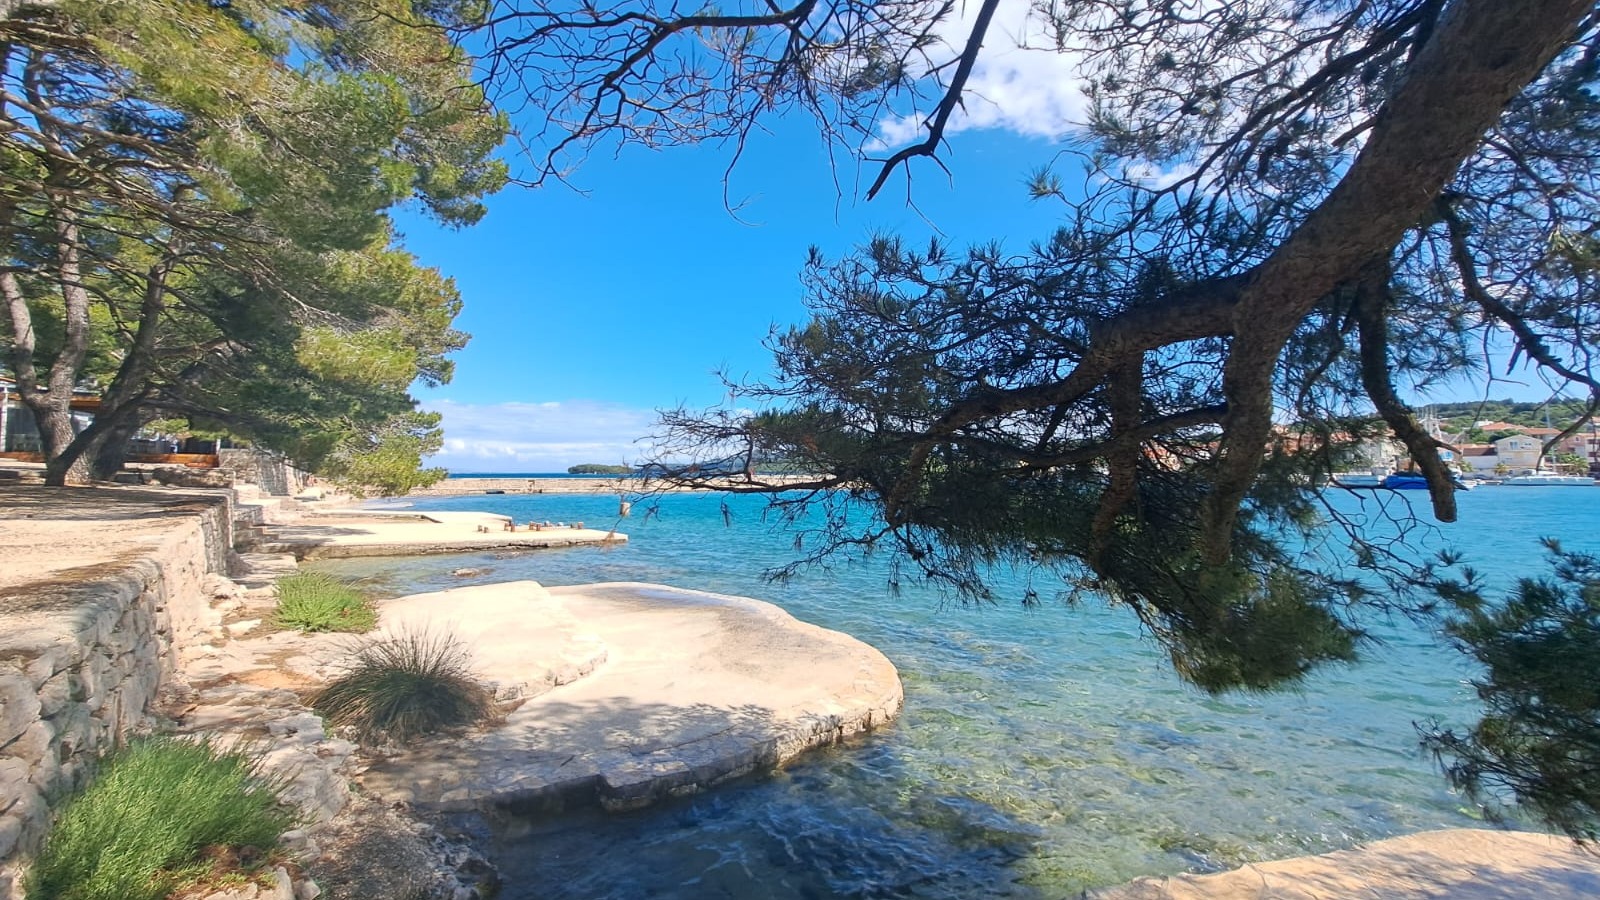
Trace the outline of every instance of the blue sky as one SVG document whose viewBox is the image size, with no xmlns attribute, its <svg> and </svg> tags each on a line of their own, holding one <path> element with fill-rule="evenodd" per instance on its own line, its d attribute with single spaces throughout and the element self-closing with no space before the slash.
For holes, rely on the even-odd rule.
<svg viewBox="0 0 1600 900">
<path fill-rule="evenodd" d="M 490 214 L 476 228 L 449 232 L 416 215 L 399 216 L 404 244 L 424 262 L 455 278 L 466 303 L 457 325 L 474 336 L 458 356 L 452 384 L 419 392 L 424 406 L 443 413 L 447 446 L 434 461 L 459 472 L 558 471 L 579 462 L 635 462 L 660 407 L 713 405 L 724 398 L 716 370 L 759 379 L 770 370 L 770 354 L 762 344 L 770 330 L 804 320 L 799 273 L 812 244 L 834 258 L 875 234 L 897 232 L 915 245 L 938 233 L 958 246 L 996 240 L 1018 252 L 1059 225 L 1059 205 L 1030 200 L 1023 185 L 1029 172 L 1053 161 L 1085 109 L 1071 61 L 1055 53 L 1009 49 L 996 41 L 973 71 L 967 105 L 955 118 L 944 160 L 951 174 L 924 160 L 912 161 L 911 207 L 902 174 L 871 204 L 860 199 L 877 168 L 840 152 L 832 162 L 809 118 L 767 123 L 771 131 L 756 138 L 728 178 L 726 207 L 724 178 L 733 150 L 717 145 L 596 154 L 573 173 L 571 187 L 510 188 L 490 200 Z M 890 119 L 877 132 L 894 148 L 918 136 L 914 120 Z M 1495 396 L 1539 394 L 1532 386 L 1496 385 Z M 1462 382 L 1448 399 L 1473 399 L 1482 388 Z M 1005 10 L 1019 21 L 1030 0 L 1005 0 Z M 1076 163 L 1063 160 L 1057 171 L 1069 177 Z"/>
<path fill-rule="evenodd" d="M 490 213 L 479 226 L 455 232 L 414 215 L 399 220 L 406 247 L 456 280 L 466 304 L 457 326 L 474 335 L 456 359 L 456 375 L 448 386 L 421 392 L 424 406 L 444 413 L 447 448 L 435 461 L 457 471 L 551 471 L 579 462 L 633 462 L 641 454 L 634 441 L 650 431 L 655 409 L 683 404 L 706 406 L 720 401 L 724 392 L 715 372 L 761 377 L 770 370 L 770 353 L 762 345 L 771 328 L 802 321 L 805 315 L 799 276 L 810 245 L 835 257 L 875 234 L 892 232 L 924 244 L 936 232 L 959 245 L 1001 239 L 1006 247 L 1023 250 L 1030 241 L 1047 236 L 1060 220 L 1060 205 L 1030 200 L 1024 185 L 1028 172 L 1051 161 L 1061 146 L 1057 142 L 999 129 L 962 131 L 945 156 L 953 177 L 926 162 L 912 168 L 914 207 L 907 203 L 903 177 L 871 203 L 861 201 L 855 163 L 843 159 L 836 169 L 807 121 L 781 122 L 773 134 L 761 136 L 729 178 L 729 200 L 739 208 L 732 214 L 724 204 L 723 178 L 729 149 L 706 145 L 653 152 L 632 148 L 617 157 L 592 157 L 573 177 L 573 187 L 510 188 L 490 200 Z M 863 164 L 858 177 L 870 180 L 877 167 Z"/>
</svg>

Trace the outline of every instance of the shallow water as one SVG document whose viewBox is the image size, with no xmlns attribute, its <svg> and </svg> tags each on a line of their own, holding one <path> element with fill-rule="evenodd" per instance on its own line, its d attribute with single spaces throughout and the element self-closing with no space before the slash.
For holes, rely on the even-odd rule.
<svg viewBox="0 0 1600 900">
<path fill-rule="evenodd" d="M 906 687 L 906 711 L 895 725 L 853 745 L 812 754 L 773 777 L 750 779 L 641 813 L 497 821 L 491 847 L 508 883 L 504 898 L 1062 897 L 1143 874 L 1226 868 L 1243 862 L 1337 849 L 1358 841 L 1440 827 L 1482 824 L 1417 749 L 1416 721 L 1470 721 L 1472 704 L 1464 662 L 1406 622 L 1366 622 L 1382 639 L 1361 664 L 1324 670 L 1290 694 L 1212 698 L 1182 684 L 1130 614 L 1091 603 L 962 607 L 916 586 L 891 593 L 882 564 L 846 565 L 780 586 L 762 581 L 761 572 L 793 558 L 793 537 L 762 522 L 760 501 L 732 497 L 733 519 L 724 524 L 721 496 L 675 496 L 664 499 L 659 516 L 622 521 L 631 543 L 615 549 L 577 548 L 499 557 L 491 554 L 320 563 L 319 568 L 368 579 L 383 592 L 408 593 L 461 585 L 449 572 L 464 565 L 487 570 L 485 580 L 534 579 L 549 585 L 622 580 L 650 581 L 768 599 L 803 619 L 856 635 L 881 649 L 898 666 Z M 1461 522 L 1408 535 L 1413 546 L 1463 548 L 1475 566 L 1502 581 L 1539 566 L 1539 536 L 1560 536 L 1571 549 L 1600 550 L 1600 490 L 1499 487 L 1461 494 Z M 603 526 L 617 520 L 615 496 L 503 495 L 417 500 L 418 508 L 472 509 Z M 1339 507 L 1376 516 L 1377 503 L 1426 503 L 1425 494 L 1382 494 L 1364 499 L 1340 494 Z"/>
</svg>

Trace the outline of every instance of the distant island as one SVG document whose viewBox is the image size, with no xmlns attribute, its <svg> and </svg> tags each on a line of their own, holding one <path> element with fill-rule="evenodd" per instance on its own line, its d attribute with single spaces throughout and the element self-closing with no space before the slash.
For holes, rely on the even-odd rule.
<svg viewBox="0 0 1600 900">
<path fill-rule="evenodd" d="M 626 475 L 635 473 L 635 469 L 631 466 L 623 465 L 593 464 L 581 464 L 572 466 L 567 469 L 568 474 L 577 475 Z"/>
</svg>

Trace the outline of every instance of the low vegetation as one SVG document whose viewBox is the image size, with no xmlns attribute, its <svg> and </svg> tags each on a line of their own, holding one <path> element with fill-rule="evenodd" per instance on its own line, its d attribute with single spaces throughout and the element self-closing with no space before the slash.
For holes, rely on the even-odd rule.
<svg viewBox="0 0 1600 900">
<path fill-rule="evenodd" d="M 377 615 L 369 599 L 348 583 L 326 574 L 313 572 L 298 572 L 279 579 L 277 583 L 278 603 L 274 619 L 280 627 L 307 632 L 367 632 L 376 625 Z"/>
<path fill-rule="evenodd" d="M 405 743 L 426 734 L 488 721 L 497 711 L 492 693 L 471 676 L 469 657 L 464 647 L 451 636 L 421 630 L 387 636 L 361 648 L 349 671 L 313 696 L 310 703 L 331 725 L 350 728 L 361 743 Z"/>
<path fill-rule="evenodd" d="M 213 857 L 235 860 L 262 859 L 293 822 L 293 813 L 281 805 L 272 784 L 261 777 L 252 759 L 241 753 L 220 751 L 212 745 L 166 737 L 138 740 L 107 758 L 101 770 L 86 788 L 65 803 L 26 881 L 27 900 L 161 900 L 182 885 L 213 873 Z"/>
</svg>

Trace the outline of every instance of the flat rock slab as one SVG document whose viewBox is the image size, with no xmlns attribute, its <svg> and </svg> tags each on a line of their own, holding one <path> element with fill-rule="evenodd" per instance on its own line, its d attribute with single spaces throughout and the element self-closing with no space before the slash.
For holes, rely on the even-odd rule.
<svg viewBox="0 0 1600 900">
<path fill-rule="evenodd" d="M 636 808 L 756 770 L 773 768 L 810 748 L 830 744 L 886 723 L 898 713 L 904 697 L 896 669 L 879 651 L 851 637 L 797 620 L 776 606 L 755 600 L 640 583 L 616 583 L 549 589 L 541 601 L 528 582 L 462 588 L 431 595 L 435 623 L 454 619 L 487 667 L 498 670 L 515 658 L 518 628 L 564 612 L 604 645 L 607 657 L 588 677 L 554 688 L 519 707 L 497 728 L 426 742 L 374 766 L 362 779 L 366 789 L 384 797 L 448 811 L 507 804 L 559 806 L 597 804 L 610 809 Z M 384 621 L 389 624 L 391 604 L 384 604 Z"/>
<path fill-rule="evenodd" d="M 257 549 L 291 553 L 302 559 L 478 552 L 507 549 L 534 549 L 627 541 L 627 535 L 607 530 L 563 527 L 529 530 L 525 525 L 516 531 L 504 531 L 508 517 L 485 513 L 429 511 L 423 518 L 414 513 L 404 516 L 353 513 L 316 516 L 285 525 L 269 525 L 262 528 Z"/>
<path fill-rule="evenodd" d="M 1436 898 L 1455 900 L 1512 900 L 1516 898 L 1600 898 L 1600 860 L 1576 849 L 1570 840 L 1543 834 L 1454 828 L 1384 840 L 1357 849 L 1253 865 L 1221 874 L 1141 878 L 1123 886 L 1087 892 L 1087 900 L 1418 900 Z"/>
<path fill-rule="evenodd" d="M 474 675 L 493 686 L 498 696 L 505 698 L 532 698 L 593 673 L 608 658 L 607 644 L 563 603 L 552 599 L 545 588 L 533 580 L 472 586 L 387 600 L 379 604 L 381 630 L 386 633 L 426 633 L 452 636 L 471 652 Z"/>
</svg>

